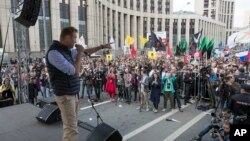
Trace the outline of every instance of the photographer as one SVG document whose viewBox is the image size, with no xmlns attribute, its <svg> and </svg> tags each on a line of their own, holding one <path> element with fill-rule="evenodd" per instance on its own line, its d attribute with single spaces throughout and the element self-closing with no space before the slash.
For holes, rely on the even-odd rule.
<svg viewBox="0 0 250 141">
<path fill-rule="evenodd" d="M 230 141 L 230 122 L 224 122 L 223 127 L 218 130 L 216 128 L 211 134 L 211 139 L 210 137 L 209 141 Z"/>
<path fill-rule="evenodd" d="M 121 69 L 117 74 L 117 81 L 118 95 L 118 99 L 122 101 L 124 100 L 124 93 L 125 87 L 124 80 L 123 75 L 124 77 L 124 73 Z"/>
<path fill-rule="evenodd" d="M 231 101 L 230 108 L 232 110 L 235 117 L 234 123 L 237 124 L 250 124 L 250 85 L 244 84 L 241 87 L 241 94 L 238 94 L 231 97 Z"/>
<path fill-rule="evenodd" d="M 82 68 L 82 70 L 80 74 L 80 76 L 82 80 L 82 96 L 79 98 L 84 98 L 85 91 L 86 83 L 86 72 L 87 72 L 86 68 Z"/>
<path fill-rule="evenodd" d="M 186 105 L 186 103 L 190 103 L 191 94 L 193 94 L 194 88 L 194 81 L 195 77 L 193 73 L 192 74 L 192 69 L 189 69 L 187 73 L 186 73 L 184 77 L 185 89 L 184 105 Z"/>
<path fill-rule="evenodd" d="M 215 130 L 221 128 L 224 123 L 229 122 L 231 125 L 233 122 L 233 117 L 232 113 L 230 109 L 224 109 L 222 112 L 222 118 L 218 116 L 214 113 L 211 113 L 212 119 L 211 118 L 211 123 L 209 124 L 202 130 L 201 131 L 197 136 L 191 139 L 193 141 L 201 141 L 202 137 L 207 134 L 210 130 L 214 129 Z"/>
<path fill-rule="evenodd" d="M 91 99 L 93 87 L 93 70 L 92 69 L 88 69 L 86 73 L 86 87 L 88 98 Z"/>
<path fill-rule="evenodd" d="M 94 70 L 94 88 L 96 96 L 95 102 L 98 102 L 100 100 L 101 88 L 102 79 L 101 76 L 101 72 L 99 68 L 96 70 Z"/>
</svg>

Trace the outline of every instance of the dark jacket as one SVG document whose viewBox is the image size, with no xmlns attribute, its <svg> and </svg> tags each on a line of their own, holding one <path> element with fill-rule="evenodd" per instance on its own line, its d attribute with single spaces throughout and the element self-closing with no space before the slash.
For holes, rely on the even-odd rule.
<svg viewBox="0 0 250 141">
<path fill-rule="evenodd" d="M 49 49 L 46 56 L 46 59 L 48 70 L 50 77 L 50 81 L 55 94 L 55 95 L 59 96 L 66 95 L 75 95 L 79 93 L 80 89 L 80 79 L 78 75 L 77 74 L 73 75 L 69 75 L 59 70 L 51 64 L 50 63 L 48 59 L 48 54 L 51 50 L 55 50 L 62 54 L 66 60 L 70 62 L 73 66 L 74 64 L 74 62 L 72 57 L 71 52 L 66 46 L 64 46 L 57 41 L 53 41 L 53 43 Z"/>
</svg>

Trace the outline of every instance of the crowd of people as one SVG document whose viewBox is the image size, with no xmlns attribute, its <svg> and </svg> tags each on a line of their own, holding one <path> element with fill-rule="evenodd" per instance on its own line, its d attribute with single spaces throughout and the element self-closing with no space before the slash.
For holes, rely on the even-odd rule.
<svg viewBox="0 0 250 141">
<path fill-rule="evenodd" d="M 250 67 L 246 64 L 242 64 L 235 58 L 216 58 L 209 61 L 201 61 L 199 64 L 195 59 L 186 65 L 181 58 L 169 59 L 163 57 L 156 60 L 151 60 L 146 57 L 133 58 L 129 56 L 121 56 L 111 61 L 107 61 L 103 58 L 99 58 L 93 59 L 88 57 L 82 58 L 81 72 L 80 74 L 82 91 L 78 94 L 79 98 L 83 98 L 94 99 L 96 103 L 102 100 L 102 95 L 106 92 L 110 97 L 111 102 L 118 101 L 125 102 L 129 104 L 136 101 L 140 102 L 140 109 L 144 109 L 149 112 L 152 107 L 152 111 L 156 113 L 160 111 L 165 112 L 167 108 L 172 109 L 178 108 L 180 112 L 183 112 L 182 105 L 190 103 L 191 99 L 208 100 L 210 108 L 221 109 L 221 114 L 211 116 L 213 121 L 192 140 L 200 140 L 208 132 L 212 129 L 217 130 L 212 136 L 218 140 L 228 140 L 228 135 L 229 125 L 232 124 L 232 116 L 235 115 L 243 116 L 242 112 L 235 112 L 233 103 L 238 99 L 233 99 L 243 93 L 250 93 L 248 84 Z M 35 104 L 39 90 L 44 98 L 52 96 L 50 89 L 49 78 L 46 66 L 41 58 L 31 62 L 28 69 L 28 75 L 22 72 L 21 81 L 28 80 L 28 87 L 29 95 L 27 96 L 30 103 Z M 2 83 L 0 89 L 0 100 L 9 99 L 13 101 L 7 105 L 16 104 L 16 90 L 18 86 L 18 74 L 17 67 L 18 63 L 12 61 L 12 67 L 2 67 L 1 72 Z M 250 107 L 250 100 L 246 101 L 249 105 L 244 105 Z M 163 100 L 163 105 L 159 105 L 161 100 Z M 249 115 L 249 110 L 243 113 Z M 246 120 L 242 123 L 246 123 L 250 120 Z M 24 69 L 24 65 L 20 70 Z M 184 99 L 183 104 L 181 99 Z M 170 104 L 167 104 L 169 100 Z"/>
</svg>

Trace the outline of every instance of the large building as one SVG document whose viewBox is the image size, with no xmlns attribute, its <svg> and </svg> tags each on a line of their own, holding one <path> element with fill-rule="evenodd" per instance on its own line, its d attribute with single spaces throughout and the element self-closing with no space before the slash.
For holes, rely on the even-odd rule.
<svg viewBox="0 0 250 141">
<path fill-rule="evenodd" d="M 245 11 L 244 21 L 243 26 L 246 27 L 250 27 L 250 10 L 246 10 L 248 11 Z"/>
<path fill-rule="evenodd" d="M 208 17 L 224 23 L 226 24 L 226 39 L 227 41 L 227 37 L 231 35 L 234 31 L 233 26 L 234 21 L 235 5 L 235 0 L 195 0 L 195 12 L 200 15 Z"/>
<path fill-rule="evenodd" d="M 130 35 L 136 39 L 135 43 L 137 47 L 140 47 L 138 35 L 143 35 L 145 38 L 148 32 L 155 31 L 166 31 L 166 38 L 173 46 L 181 40 L 186 40 L 190 41 L 194 33 L 196 33 L 202 29 L 203 29 L 203 35 L 206 35 L 208 39 L 215 38 L 216 45 L 221 40 L 225 43 L 226 24 L 215 19 L 198 14 L 184 11 L 173 13 L 173 0 L 45 0 L 45 19 L 48 44 L 51 44 L 52 40 L 58 40 L 60 32 L 63 27 L 71 25 L 77 27 L 79 30 L 79 36 L 83 35 L 89 47 L 94 46 L 104 43 L 108 43 L 111 36 L 115 38 L 116 47 L 123 47 L 127 35 Z M 22 31 L 26 38 L 25 42 L 30 52 L 40 52 L 45 49 L 43 21 L 43 12 L 41 7 L 38 21 L 35 26 L 28 29 L 23 29 Z M 15 0 L 6 0 L 0 2 L 0 32 L 1 34 L 0 47 L 2 46 L 6 31 L 8 18 L 10 14 L 8 8 L 13 7 Z M 17 31 L 21 29 L 19 24 L 11 20 L 9 33 L 7 41 L 7 52 L 15 52 L 18 45 L 17 41 L 23 42 L 21 36 L 19 36 Z"/>
</svg>

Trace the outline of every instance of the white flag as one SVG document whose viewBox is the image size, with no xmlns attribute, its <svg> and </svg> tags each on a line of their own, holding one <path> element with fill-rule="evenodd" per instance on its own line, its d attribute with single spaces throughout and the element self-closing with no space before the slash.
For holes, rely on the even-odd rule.
<svg viewBox="0 0 250 141">
<path fill-rule="evenodd" d="M 115 49 L 115 42 L 113 36 L 111 36 L 110 41 L 110 45 L 112 49 Z"/>
<path fill-rule="evenodd" d="M 77 43 L 78 44 L 82 45 L 84 48 L 87 48 L 87 45 L 85 44 L 85 40 L 83 36 L 83 34 L 79 39 Z"/>
</svg>

